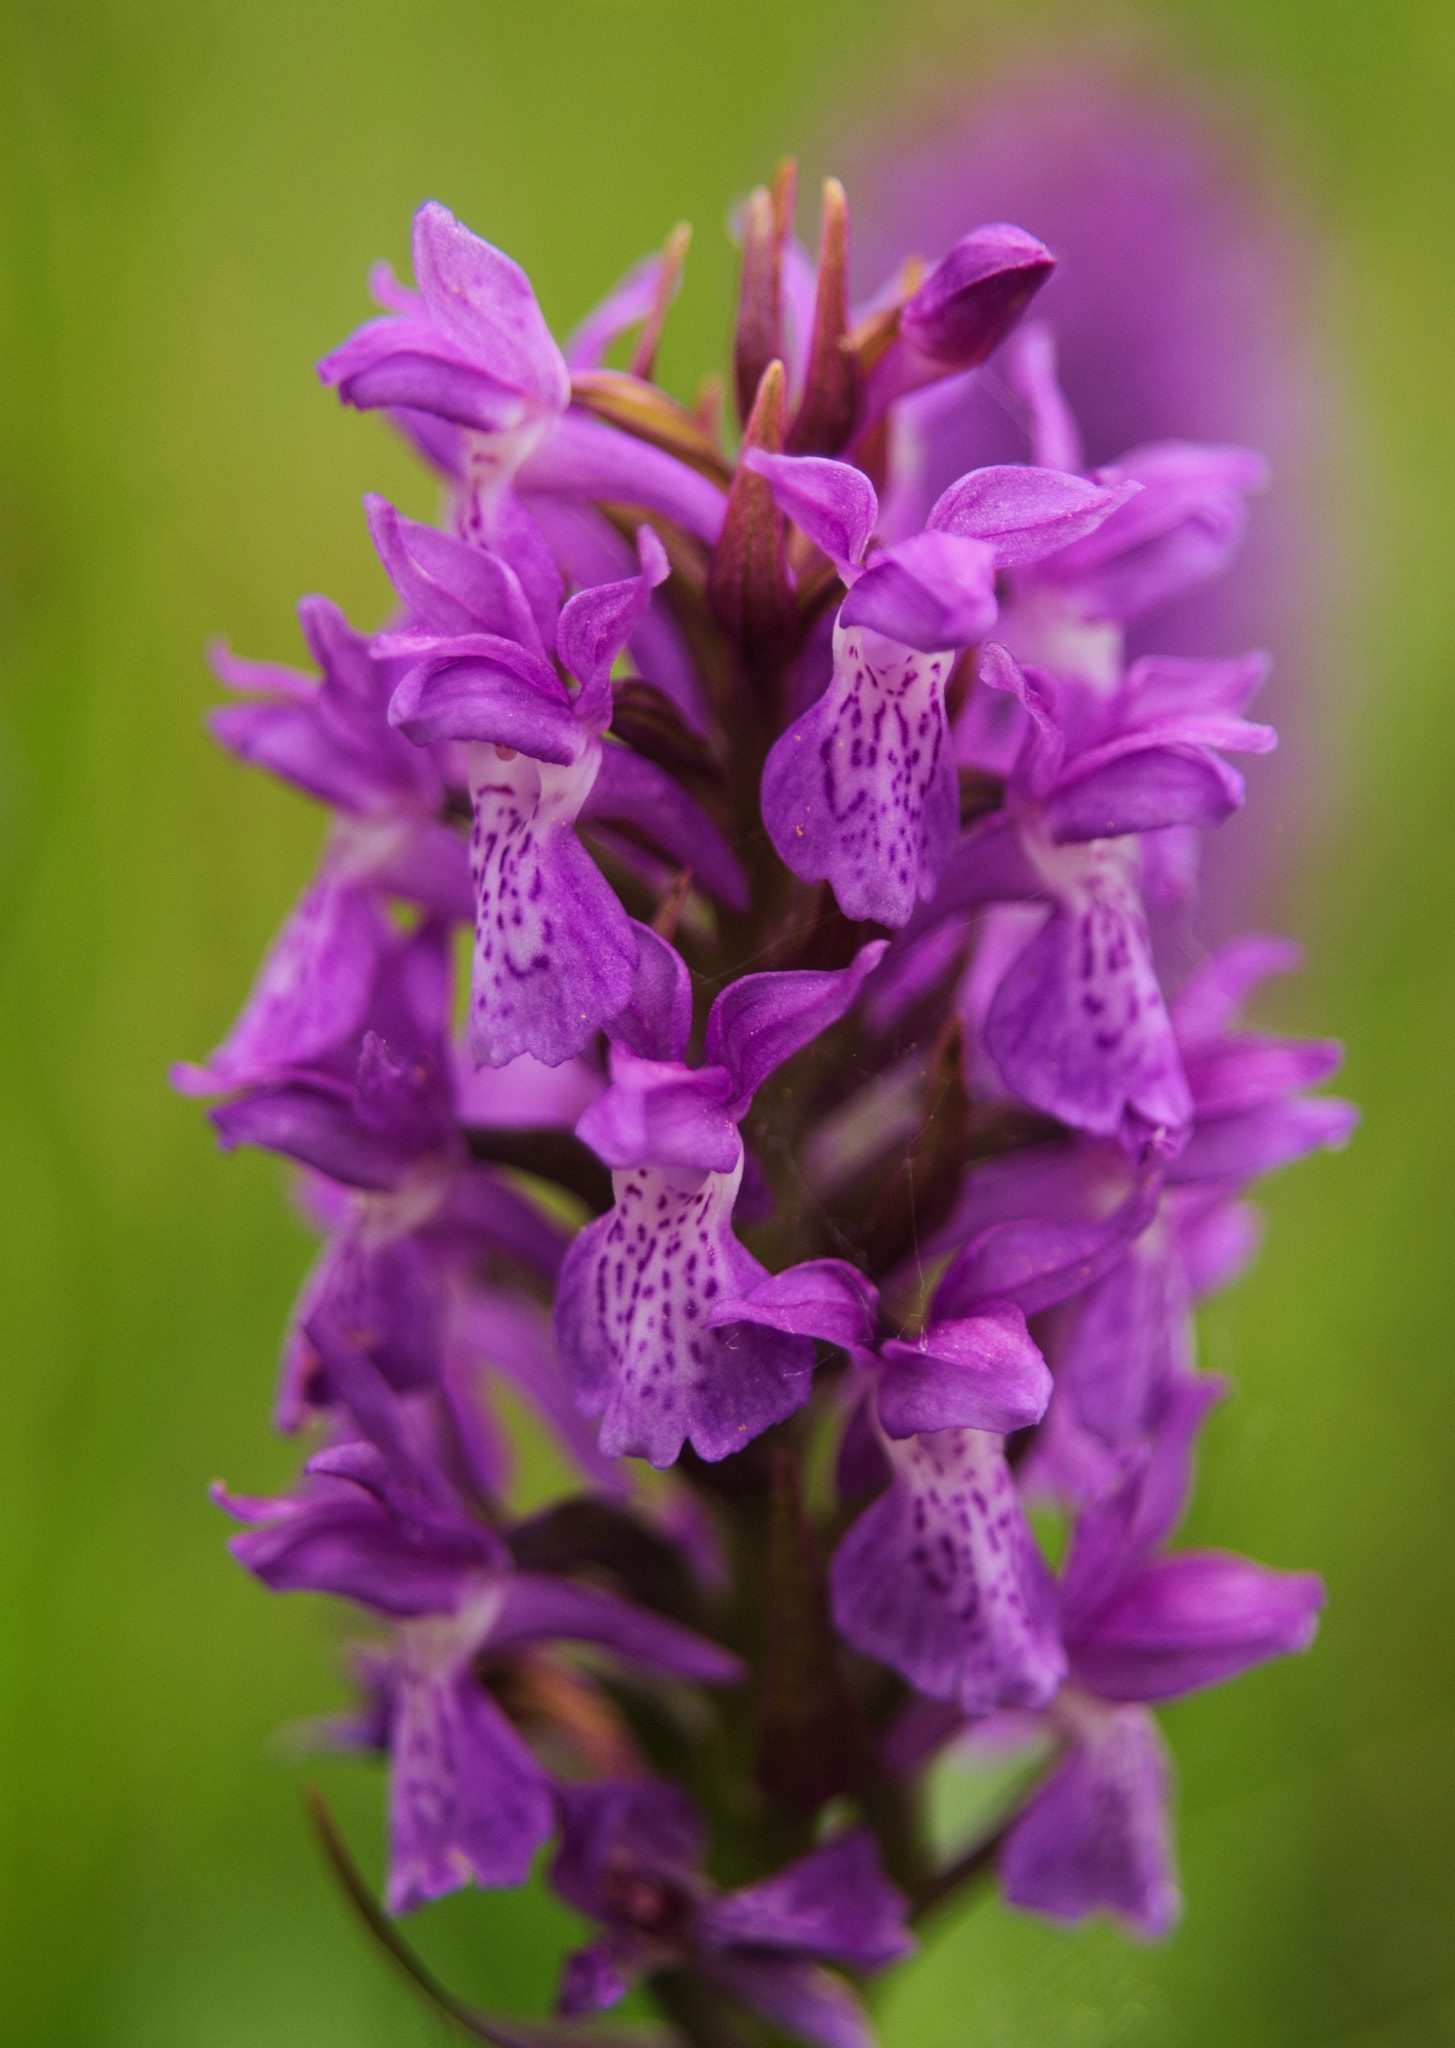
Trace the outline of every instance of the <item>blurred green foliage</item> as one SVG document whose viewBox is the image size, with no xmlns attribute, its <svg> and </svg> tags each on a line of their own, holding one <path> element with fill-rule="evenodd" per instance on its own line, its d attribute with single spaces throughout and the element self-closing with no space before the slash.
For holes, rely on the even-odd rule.
<svg viewBox="0 0 1455 2048">
<path fill-rule="evenodd" d="M 218 1160 L 197 1110 L 168 1096 L 164 1065 L 215 1043 L 318 840 L 316 815 L 213 754 L 197 725 L 212 690 L 199 650 L 219 630 L 252 655 L 297 658 L 292 597 L 322 588 L 367 622 L 385 603 L 357 501 L 372 486 L 424 514 L 433 492 L 377 423 L 346 415 L 315 385 L 311 361 L 364 315 L 363 271 L 381 251 L 403 263 L 411 207 L 435 194 L 527 264 L 551 318 L 566 325 L 679 216 L 699 228 L 664 367 L 685 388 L 721 353 L 731 271 L 724 207 L 788 148 L 817 170 L 923 74 L 975 76 L 1007 18 L 964 0 L 615 0 L 291 0 L 10 0 L 0 19 L 4 216 L 4 701 L 0 719 L 0 1132 L 5 1391 L 0 1406 L 0 2036 L 32 2048 L 400 2048 L 441 2034 L 362 1943 L 320 1870 L 274 1730 L 337 1699 L 336 1620 L 308 1601 L 273 1602 L 226 1563 L 205 1481 L 281 1482 L 294 1456 L 265 1426 L 279 1324 L 309 1253 L 267 1159 Z M 1181 1776 L 1186 1926 L 1156 1952 L 1100 1927 L 1071 1937 L 983 1902 L 939 1930 L 883 2003 L 891 2048 L 1098 2048 L 1104 2043 L 1410 2048 L 1455 2036 L 1455 1759 L 1450 1215 L 1455 1211 L 1455 728 L 1450 375 L 1455 14 L 1436 0 L 1126 0 L 1115 21 L 1261 114 L 1334 247 L 1332 317 L 1357 415 L 1338 479 L 1359 545 L 1342 637 L 1352 694 L 1332 684 L 1348 778 L 1323 842 L 1282 893 L 1313 967 L 1283 1002 L 1286 1022 L 1345 1035 L 1366 1126 L 1346 1159 L 1310 1163 L 1273 1190 L 1271 1256 L 1207 1321 L 1207 1354 L 1241 1389 L 1213 1423 L 1191 1535 L 1327 1574 L 1332 1606 L 1314 1655 L 1168 1713 Z M 420 1944 L 462 1990 L 504 2008 L 542 2008 L 566 1918 L 531 1894 L 451 1899 L 418 1923 Z M 378 1778 L 332 1766 L 323 1775 L 355 1838 L 378 1855 Z M 1022 5 L 1017 25 L 1058 42 L 1069 18 Z"/>
</svg>

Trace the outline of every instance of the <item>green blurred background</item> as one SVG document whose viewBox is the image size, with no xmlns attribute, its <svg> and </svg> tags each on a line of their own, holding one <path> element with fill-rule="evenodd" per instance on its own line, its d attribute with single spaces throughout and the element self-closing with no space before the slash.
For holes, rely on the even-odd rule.
<svg viewBox="0 0 1455 2048">
<path fill-rule="evenodd" d="M 364 267 L 380 252 L 403 264 L 412 206 L 434 194 L 524 261 L 561 326 L 682 215 L 699 230 L 665 368 L 685 385 L 719 353 L 729 315 L 724 207 L 789 148 L 824 170 L 922 78 L 979 77 L 1013 30 L 1059 47 L 1091 17 L 912 0 L 414 0 L 8 0 L 3 12 L 5 689 L 0 720 L 0 1133 L 5 1391 L 0 1402 L 0 2037 L 28 2048 L 401 2048 L 441 2036 L 347 1921 L 302 1826 L 297 1780 L 272 1731 L 337 1699 L 336 1622 L 318 1602 L 273 1602 L 225 1561 L 205 1481 L 281 1482 L 294 1456 L 265 1426 L 279 1324 L 309 1251 L 266 1158 L 218 1159 L 196 1108 L 168 1096 L 165 1063 L 215 1043 L 318 841 L 315 814 L 211 752 L 197 722 L 213 691 L 199 649 L 217 631 L 251 654 L 297 659 L 294 596 L 321 588 L 366 621 L 385 604 L 357 502 L 372 487 L 425 514 L 434 494 L 377 423 L 344 414 L 315 384 L 311 362 L 364 315 Z M 1332 1604 L 1315 1654 L 1171 1711 L 1188 1916 L 1171 1944 L 1149 1951 L 1100 1926 L 1071 1936 L 982 1903 L 942 1927 L 884 2000 L 891 2048 L 1099 2048 L 1099 2043 L 1406 2047 L 1455 2039 L 1452 1378 L 1449 1355 L 1455 1020 L 1455 625 L 1450 610 L 1455 12 L 1438 0 L 1147 0 L 1118 9 L 1111 28 L 1255 113 L 1329 246 L 1328 332 L 1352 407 L 1334 483 L 1353 546 L 1327 703 L 1348 766 L 1321 838 L 1280 882 L 1282 922 L 1309 941 L 1311 970 L 1281 1001 L 1284 1022 L 1343 1035 L 1366 1126 L 1344 1159 L 1312 1162 L 1273 1187 L 1271 1254 L 1207 1324 L 1208 1355 L 1241 1389 L 1212 1425 L 1191 1535 L 1327 1574 Z M 542 2009 L 563 1917 L 537 1896 L 452 1899 L 416 1923 L 420 1943 L 462 1989 L 501 2008 Z M 323 1773 L 356 1841 L 377 1853 L 378 1778 L 335 1766 Z"/>
</svg>

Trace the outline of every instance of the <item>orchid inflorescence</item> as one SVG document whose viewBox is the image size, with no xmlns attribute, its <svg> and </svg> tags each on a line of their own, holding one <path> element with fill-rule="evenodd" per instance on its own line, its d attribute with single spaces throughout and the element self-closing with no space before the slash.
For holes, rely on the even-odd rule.
<svg viewBox="0 0 1455 2048">
<path fill-rule="evenodd" d="M 1239 1270 L 1255 1242 L 1247 1183 L 1351 1129 L 1349 1105 L 1313 1094 L 1339 1048 L 1239 1030 L 1236 1012 L 1292 949 L 1252 936 L 1207 955 L 1169 998 L 1157 932 L 1193 899 L 1198 839 L 1244 801 L 1229 754 L 1266 752 L 1275 735 L 1243 717 L 1264 659 L 1126 658 L 1125 628 L 1228 564 L 1263 465 L 1244 449 L 1161 442 L 1087 473 L 1045 325 L 1019 323 L 1054 258 L 1019 228 L 984 227 L 849 312 L 847 201 L 829 180 L 817 263 L 794 237 L 792 167 L 746 202 L 732 371 L 742 445 L 730 455 L 712 390 L 689 411 L 651 373 L 687 241 L 680 229 L 558 347 L 522 270 L 432 202 L 414 220 L 414 289 L 375 273 L 382 311 L 319 366 L 346 404 L 385 411 L 445 482 L 438 528 L 369 498 L 368 525 L 398 601 L 382 632 L 358 632 L 322 597 L 300 607 L 317 677 L 221 655 L 216 737 L 329 807 L 327 846 L 228 1039 L 178 1085 L 207 1096 L 224 1146 L 262 1145 L 295 1161 L 325 1244 L 289 1322 L 276 1420 L 315 1444 L 291 1495 L 217 1498 L 247 1525 L 232 1550 L 266 1586 L 340 1594 L 382 1620 L 354 1661 L 361 1702 L 326 1737 L 389 1758 L 388 1909 L 398 1915 L 463 1885 L 520 1885 L 551 1840 L 550 1884 L 599 1931 L 565 1963 L 560 2012 L 596 2013 L 644 1979 L 676 2039 L 755 2042 L 767 2026 L 838 2048 L 870 2041 L 856 1984 L 909 1950 L 911 1919 L 992 1868 L 1008 1901 L 1068 1921 L 1105 1908 L 1152 1936 L 1176 1917 L 1164 1749 L 1149 1708 L 1311 1640 L 1321 1584 L 1219 1552 L 1167 1548 L 1187 1497 L 1195 1435 L 1224 1384 L 1194 1367 L 1192 1305 Z M 1026 461 L 970 471 L 928 503 L 915 431 L 991 358 L 1027 433 Z M 1006 1754 L 1032 1759 L 983 1834 L 946 1862 L 923 1822 L 925 1771 L 947 1752 Z M 532 1410 L 577 1476 L 575 1491 L 526 1513 L 515 1496 L 501 1388 Z"/>
</svg>

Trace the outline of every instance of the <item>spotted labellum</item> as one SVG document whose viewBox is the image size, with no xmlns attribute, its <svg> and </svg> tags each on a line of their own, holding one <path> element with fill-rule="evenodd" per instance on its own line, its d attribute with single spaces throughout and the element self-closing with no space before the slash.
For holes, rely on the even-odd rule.
<svg viewBox="0 0 1455 2048">
<path fill-rule="evenodd" d="M 266 1500 L 219 1490 L 237 1560 L 270 1590 L 327 1592 L 366 1616 L 353 1712 L 316 1725 L 320 1743 L 380 1757 L 388 1777 L 386 1914 L 407 1915 L 449 1891 L 546 1882 L 590 1924 L 532 2041 L 598 2039 L 596 2019 L 632 1991 L 658 2014 L 655 2041 L 868 2045 L 868 1983 L 911 1951 L 917 1919 L 985 1876 L 1016 1906 L 1065 1921 L 1107 1910 L 1144 1936 L 1167 1933 L 1179 1905 L 1158 1704 L 1310 1643 L 1323 1595 L 1317 1578 L 1174 1544 L 1202 1420 L 1225 1386 L 1197 1369 L 1192 1313 L 1253 1251 L 1252 1180 L 1350 1133 L 1354 1111 L 1322 1094 L 1339 1049 L 1242 1028 L 1240 1008 L 1291 949 L 1249 936 L 1179 973 L 1163 942 L 1166 907 L 1191 905 L 1197 844 L 1246 799 L 1232 756 L 1266 753 L 1275 734 L 1243 716 L 1265 658 L 1127 655 L 1124 628 L 1229 564 L 1263 465 L 1246 450 L 1164 442 L 1087 471 L 1046 326 L 1023 319 L 1056 258 L 1021 227 L 981 226 L 852 307 L 846 195 L 828 181 L 816 256 L 797 240 L 792 166 L 741 209 L 742 283 L 731 365 L 740 432 L 661 388 L 652 368 L 687 246 L 680 229 L 558 344 L 520 267 L 433 202 L 414 221 L 412 287 L 378 272 L 380 311 L 319 366 L 345 405 L 386 413 L 441 482 L 436 525 L 367 499 L 367 524 L 396 601 L 371 631 L 314 597 L 300 608 L 311 671 L 221 656 L 216 738 L 328 808 L 324 853 L 229 1035 L 176 1085 L 208 1099 L 219 1141 L 283 1154 L 324 1242 L 286 1326 L 276 1423 L 306 1441 L 297 1485 Z M 947 1863 L 922 1826 L 924 1771 L 1009 1731 L 1033 1761 L 1016 1796 Z M 954 477 L 923 510 L 913 421 L 976 400 L 982 370 L 1020 406 L 1020 456 Z M 461 2006 L 418 1977 L 484 2040 L 519 2042 L 523 2030 Z M 357 1901 L 364 1885 L 327 1818 L 325 1838 Z"/>
</svg>

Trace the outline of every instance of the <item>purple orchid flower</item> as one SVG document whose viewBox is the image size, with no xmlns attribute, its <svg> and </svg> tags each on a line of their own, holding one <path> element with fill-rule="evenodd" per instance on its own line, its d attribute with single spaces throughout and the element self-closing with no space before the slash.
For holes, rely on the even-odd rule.
<svg viewBox="0 0 1455 2048">
<path fill-rule="evenodd" d="M 614 1208 L 579 1233 L 566 1258 L 557 1292 L 556 1331 L 561 1356 L 584 1414 L 601 1417 L 600 1445 L 607 1456 L 638 1455 L 661 1467 L 672 1464 L 687 1439 L 703 1459 L 722 1459 L 804 1404 L 811 1389 L 813 1350 L 807 1339 L 750 1324 L 717 1327 L 706 1320 L 716 1299 L 748 1296 L 766 1271 L 732 1233 L 732 1214 L 744 1173 L 745 1151 L 737 1128 L 760 1084 L 789 1056 L 848 1011 L 884 949 L 875 941 L 842 971 L 771 973 L 744 977 L 719 996 L 708 1018 L 705 1067 L 685 1067 L 685 969 L 656 995 L 657 1038 L 649 1058 L 618 1044 L 612 1050 L 612 1086 L 581 1118 L 577 1131 L 613 1171 Z"/>
<path fill-rule="evenodd" d="M 1051 1715 L 1068 1753 L 1012 1827 L 999 1857 L 1002 1882 L 1009 1901 L 1070 1921 L 1107 1907 L 1148 1937 L 1166 1933 L 1179 1912 L 1167 1820 L 1168 1774 L 1161 1738 L 1145 1706 L 1223 1681 L 1262 1661 L 1305 1649 L 1313 1638 L 1325 1591 L 1316 1575 L 1272 1571 L 1241 1558 L 1210 1551 L 1153 1554 L 1181 1510 L 1192 1436 L 1207 1405 L 1207 1390 L 1192 1384 L 1169 1413 L 1157 1438 L 1112 1496 L 1081 1512 L 1062 1581 L 1060 1607 L 1071 1676 Z"/>
<path fill-rule="evenodd" d="M 562 1786 L 562 1843 L 551 1871 L 552 1886 L 578 1911 L 605 1922 L 605 1934 L 567 1959 L 559 2010 L 571 2016 L 603 2010 L 619 2001 L 637 1976 L 690 1963 L 718 1991 L 825 2048 L 872 2048 L 872 2037 L 856 1996 L 824 1963 L 872 1972 L 907 1954 L 914 1945 L 903 1924 L 908 1902 L 883 1876 L 873 1837 L 858 1829 L 839 1835 L 761 1882 L 723 1895 L 699 1871 L 706 1830 L 690 1799 L 669 1783 Z"/>
<path fill-rule="evenodd" d="M 526 275 L 511 259 L 463 227 L 445 207 L 429 201 L 416 213 L 412 246 L 417 292 L 400 287 L 386 269 L 376 273 L 376 292 L 391 310 L 364 325 L 319 364 L 319 376 L 359 409 L 385 408 L 418 433 L 428 453 L 462 478 L 466 500 L 464 522 L 476 538 L 510 553 L 510 531 L 528 518 L 513 487 L 569 500 L 626 502 L 657 511 L 711 543 L 721 528 L 725 500 L 719 487 L 674 457 L 571 406 L 571 371 L 546 326 Z"/>
<path fill-rule="evenodd" d="M 945 704 L 945 686 L 959 650 L 983 638 L 996 621 L 995 577 L 1010 564 L 1030 562 L 1093 530 L 1135 491 L 1135 484 L 1102 485 L 1021 466 L 973 472 L 952 485 L 932 509 L 923 531 L 866 559 L 879 507 L 870 479 L 846 463 L 749 451 L 745 461 L 770 481 L 778 505 L 828 557 L 849 589 L 835 623 L 833 673 L 825 692 L 777 740 L 764 767 L 763 818 L 780 857 L 804 880 L 828 879 L 846 916 L 905 925 L 920 898 L 930 898 L 954 846 L 960 814 Z"/>
<path fill-rule="evenodd" d="M 553 1066 L 573 1058 L 631 997 L 638 951 L 626 913 L 572 830 L 594 793 L 598 809 L 627 810 L 657 798 L 655 831 L 675 851 L 686 851 L 724 893 L 741 901 L 742 873 L 720 834 L 660 769 L 601 739 L 611 717 L 610 668 L 668 571 L 660 543 L 646 526 L 637 535 L 643 569 L 634 579 L 580 591 L 562 610 L 555 634 L 557 652 L 581 687 L 571 696 L 530 629 L 528 610 L 507 564 L 436 534 L 431 553 L 386 506 L 374 521 L 406 602 L 427 621 L 427 631 L 390 636 L 391 651 L 416 657 L 390 702 L 390 719 L 420 746 L 446 740 L 468 742 L 473 824 L 470 847 L 476 898 L 476 939 L 470 1021 L 470 1044 L 478 1063 L 499 1067 L 524 1051 Z M 469 576 L 477 631 L 457 630 Z"/>
<path fill-rule="evenodd" d="M 221 1504 L 254 1527 L 231 1543 L 237 1559 L 274 1591 L 309 1590 L 349 1598 L 396 1623 L 395 1644 L 382 1685 L 391 1762 L 389 1904 L 399 1913 L 471 1881 L 488 1885 L 521 1883 L 555 1820 L 550 1780 L 478 1675 L 479 1660 L 543 1639 L 589 1642 L 661 1674 L 718 1686 L 741 1676 L 737 1659 L 683 1627 L 596 1587 L 514 1568 L 502 1537 L 467 1512 L 437 1465 L 419 1450 L 407 1417 L 368 1358 L 336 1330 L 315 1325 L 315 1337 L 360 1434 L 319 1453 L 304 1467 L 310 1483 L 299 1495 L 264 1501 L 218 1494 Z"/>
<path fill-rule="evenodd" d="M 984 1715 L 1002 1706 L 1044 1705 L 1066 1672 L 1057 1636 L 1052 1584 L 1024 1518 L 1002 1447 L 1004 1434 L 1039 1423 L 1051 1395 L 1051 1377 L 1016 1305 L 991 1295 L 963 1305 L 963 1314 L 932 1320 L 915 1341 L 878 1334 L 878 1290 L 846 1261 L 813 1261 L 763 1280 L 745 1297 L 716 1302 L 705 1319 L 710 1328 L 745 1324 L 843 1345 L 869 1384 L 865 1410 L 889 1476 L 889 1486 L 850 1528 L 835 1556 L 832 1573 L 833 1612 L 840 1633 L 860 1652 L 890 1665 L 929 1698 L 957 1700 L 967 1714 Z"/>
<path fill-rule="evenodd" d="M 325 599 L 312 597 L 298 608 L 305 638 L 323 674 L 317 682 L 288 668 L 215 654 L 215 665 L 224 682 L 252 700 L 212 712 L 208 722 L 216 737 L 239 758 L 265 768 L 333 808 L 333 822 L 321 869 L 271 948 L 251 995 L 232 1031 L 203 1068 L 179 1066 L 172 1077 L 185 1092 L 207 1094 L 248 1085 L 295 1064 L 313 1061 L 348 1039 L 358 1027 L 391 935 L 383 905 L 395 896 L 444 918 L 464 915 L 469 899 L 468 866 L 458 836 L 438 819 L 443 785 L 430 752 L 412 748 L 387 723 L 388 700 L 398 675 Z"/>
<path fill-rule="evenodd" d="M 981 658 L 980 679 L 1024 708 L 1028 726 L 1007 786 L 1005 808 L 964 835 L 936 896 L 907 936 L 988 902 L 1042 901 L 1050 912 L 998 982 L 984 1024 L 984 1042 L 1010 1092 L 1074 1127 L 1103 1135 L 1182 1130 L 1193 1105 L 1155 969 L 1137 885 L 1140 835 L 1182 826 L 1215 826 L 1244 799 L 1243 783 L 1216 750 L 1267 751 L 1276 741 L 1270 729 L 1249 724 L 1236 714 L 1264 672 L 1262 662 L 1139 662 L 1107 703 L 1040 670 L 1023 671 L 1004 649 L 992 643 Z"/>
</svg>

